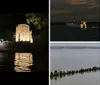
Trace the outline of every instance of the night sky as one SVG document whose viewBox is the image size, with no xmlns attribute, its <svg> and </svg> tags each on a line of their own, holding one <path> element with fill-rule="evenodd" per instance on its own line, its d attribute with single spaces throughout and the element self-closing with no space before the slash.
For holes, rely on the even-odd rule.
<svg viewBox="0 0 100 85">
<path fill-rule="evenodd" d="M 15 31 L 17 25 L 19 24 L 26 23 L 25 13 L 19 13 L 13 14 L 15 13 L 11 14 L 2 14 L 4 13 L 0 14 L 0 38 L 5 38 L 11 36 L 12 36 L 12 35 Z"/>
<path fill-rule="evenodd" d="M 99 21 L 99 0 L 51 0 L 51 21 L 54 22 L 65 22 L 69 21 L 67 22 L 72 21 L 85 21 L 92 22 Z"/>
</svg>

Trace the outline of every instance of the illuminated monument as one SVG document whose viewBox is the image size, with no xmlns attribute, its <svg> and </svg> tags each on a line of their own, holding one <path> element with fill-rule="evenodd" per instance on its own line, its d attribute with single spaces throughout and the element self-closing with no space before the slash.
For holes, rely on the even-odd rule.
<svg viewBox="0 0 100 85">
<path fill-rule="evenodd" d="M 28 42 L 33 43 L 32 32 L 31 30 L 30 32 L 29 25 L 25 24 L 19 24 L 16 28 L 15 41 L 18 42 L 22 41 L 23 42 L 27 41 Z"/>
<path fill-rule="evenodd" d="M 86 29 L 87 27 L 86 22 L 84 21 L 82 21 L 80 25 L 80 27 Z"/>
</svg>

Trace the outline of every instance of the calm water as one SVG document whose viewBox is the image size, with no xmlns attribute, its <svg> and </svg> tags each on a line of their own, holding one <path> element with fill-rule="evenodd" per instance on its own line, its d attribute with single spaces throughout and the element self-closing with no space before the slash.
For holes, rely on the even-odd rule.
<svg viewBox="0 0 100 85">
<path fill-rule="evenodd" d="M 14 53 L 0 53 L 0 72 L 4 71 L 9 72 L 15 71 L 16 72 L 31 72 L 31 69 L 28 67 L 33 65 L 33 57 L 32 53 L 26 53 L 16 52 Z"/>
<path fill-rule="evenodd" d="M 60 24 L 56 25 L 52 24 L 54 25 L 52 25 L 51 23 L 51 36 L 50 34 L 51 38 L 51 41 L 70 41 L 68 40 L 73 41 L 95 41 L 93 40 L 98 41 L 99 39 L 99 27 L 97 28 L 88 28 L 85 30 L 78 28 L 69 28 L 64 25 L 58 25 Z"/>
<path fill-rule="evenodd" d="M 48 71 L 48 56 L 46 51 L 45 50 L 44 48 L 43 51 L 28 52 L 0 52 L 0 72 L 43 72 Z"/>
<path fill-rule="evenodd" d="M 51 71 L 58 70 L 58 71 L 61 70 L 67 71 L 68 70 L 77 70 L 83 68 L 89 68 L 95 66 L 100 66 L 100 49 L 51 49 L 51 61 L 50 59 L 51 67 Z M 93 72 L 81 74 L 77 74 L 72 76 L 65 76 L 65 77 L 60 79 L 59 77 L 57 80 L 51 80 L 51 85 L 99 85 L 100 76 L 98 75 L 100 75 L 100 71 L 96 72 Z"/>
<path fill-rule="evenodd" d="M 98 72 L 90 73 L 78 74 L 71 76 L 66 76 L 60 79 L 59 77 L 57 80 L 51 80 L 50 84 L 51 82 L 51 85 L 100 85 L 100 71 Z"/>
</svg>

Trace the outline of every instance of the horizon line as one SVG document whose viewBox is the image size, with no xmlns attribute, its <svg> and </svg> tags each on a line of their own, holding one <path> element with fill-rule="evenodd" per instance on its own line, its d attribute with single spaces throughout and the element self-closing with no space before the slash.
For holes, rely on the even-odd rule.
<svg viewBox="0 0 100 85">
<path fill-rule="evenodd" d="M 76 50 L 76 48 L 81 49 L 85 48 L 83 49 L 87 48 L 88 49 L 100 49 L 100 47 L 94 46 L 50 46 L 51 49 L 61 49 L 65 48 L 69 49 L 73 48 L 71 49 L 75 48 Z"/>
</svg>

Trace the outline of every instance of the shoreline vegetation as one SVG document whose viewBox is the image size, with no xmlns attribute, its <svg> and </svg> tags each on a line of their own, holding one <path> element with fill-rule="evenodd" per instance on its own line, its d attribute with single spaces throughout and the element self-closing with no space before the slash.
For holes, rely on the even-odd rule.
<svg viewBox="0 0 100 85">
<path fill-rule="evenodd" d="M 39 51 L 43 51 L 43 52 L 47 50 L 48 45 L 46 44 L 39 44 L 33 43 L 23 42 L 25 43 L 21 42 L 15 42 L 11 43 L 5 43 L 1 46 L 0 51 L 1 52 L 8 52 L 9 51 L 14 52 L 18 51 L 19 52 L 28 52 Z"/>
<path fill-rule="evenodd" d="M 89 68 L 83 69 L 83 68 L 79 70 L 75 70 L 67 71 L 60 71 L 54 70 L 54 72 L 51 72 L 50 75 L 51 81 L 53 79 L 58 80 L 56 79 L 60 77 L 61 78 L 67 75 L 68 76 L 74 75 L 77 74 L 82 74 L 88 72 L 95 72 L 99 70 L 100 70 L 100 67 L 99 67 L 93 66 L 95 67 Z"/>
</svg>

